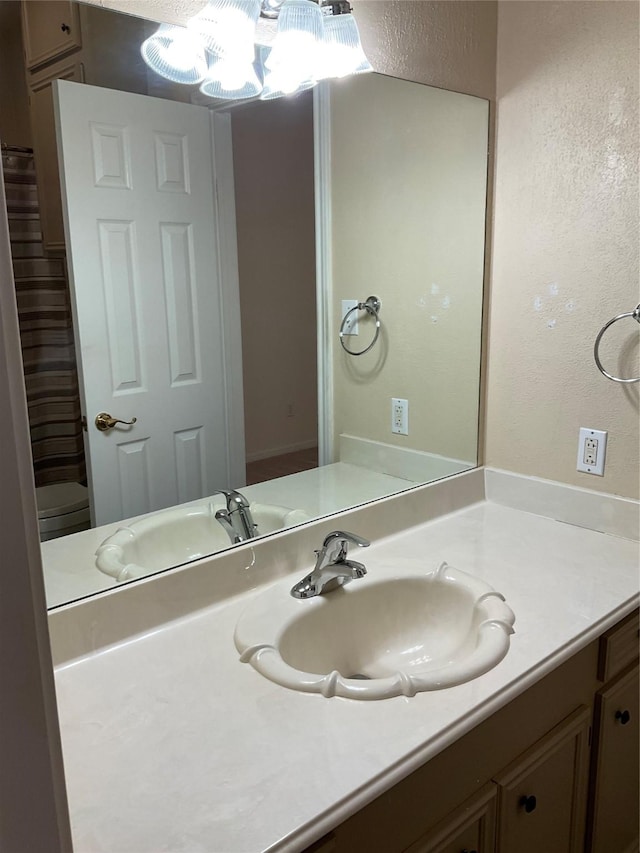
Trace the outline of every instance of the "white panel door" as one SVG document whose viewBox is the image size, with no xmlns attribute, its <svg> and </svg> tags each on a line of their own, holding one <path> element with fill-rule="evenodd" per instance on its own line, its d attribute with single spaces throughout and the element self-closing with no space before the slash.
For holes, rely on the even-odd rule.
<svg viewBox="0 0 640 853">
<path fill-rule="evenodd" d="M 229 485 L 236 472 L 228 472 L 228 427 L 225 402 L 224 359 L 210 119 L 206 108 L 60 81 L 55 94 L 68 252 L 84 410 L 86 414 L 89 482 L 95 524 L 102 524 L 202 497 Z M 126 421 L 137 419 L 133 426 L 120 425 L 101 433 L 93 422 L 100 411 Z"/>
</svg>

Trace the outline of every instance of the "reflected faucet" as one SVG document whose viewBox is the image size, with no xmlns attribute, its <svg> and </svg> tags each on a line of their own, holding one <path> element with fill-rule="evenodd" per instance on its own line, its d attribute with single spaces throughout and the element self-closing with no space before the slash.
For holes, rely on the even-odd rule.
<svg viewBox="0 0 640 853">
<path fill-rule="evenodd" d="M 355 534 L 342 531 L 333 531 L 325 537 L 322 548 L 315 551 L 317 557 L 316 564 L 312 572 L 307 575 L 291 589 L 291 596 L 300 599 L 305 599 L 322 594 L 350 582 L 351 580 L 361 578 L 368 572 L 362 563 L 347 559 L 349 542 L 363 548 L 370 545 L 369 541 Z"/>
<path fill-rule="evenodd" d="M 250 509 L 250 504 L 246 497 L 236 490 L 218 489 L 213 494 L 224 494 L 226 501 L 226 509 L 220 509 L 215 514 L 216 519 L 226 531 L 232 543 L 236 544 L 255 537 L 258 533 L 258 528 L 253 519 Z"/>
</svg>

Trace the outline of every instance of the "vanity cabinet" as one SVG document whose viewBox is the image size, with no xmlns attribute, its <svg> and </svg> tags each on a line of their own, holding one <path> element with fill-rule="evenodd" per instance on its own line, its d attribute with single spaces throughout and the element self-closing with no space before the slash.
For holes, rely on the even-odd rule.
<svg viewBox="0 0 640 853">
<path fill-rule="evenodd" d="M 443 821 L 407 849 L 406 853 L 459 853 L 464 850 L 468 853 L 493 853 L 495 846 L 495 830 L 497 786 L 490 782 L 477 794 L 457 809 Z"/>
<path fill-rule="evenodd" d="M 613 853 L 638 850 L 638 804 L 640 800 L 639 766 L 640 746 L 640 729 L 639 672 L 637 662 L 628 663 L 638 656 L 639 625 L 637 613 L 602 638 L 600 676 L 608 682 L 596 693 L 594 709 L 593 734 L 593 757 L 589 799 L 589 821 L 587 850 L 591 853 Z"/>
<path fill-rule="evenodd" d="M 539 853 L 543 851 L 561 851 L 565 853 L 577 853 L 583 851 L 589 755 L 588 745 L 591 710 L 583 706 L 494 778 L 499 790 L 496 853 Z"/>
<path fill-rule="evenodd" d="M 309 850 L 324 853 L 370 853 L 373 849 L 391 853 L 591 853 L 630 853 L 638 847 L 638 616 L 636 612 L 538 682 L 401 782 L 333 830 Z"/>
</svg>

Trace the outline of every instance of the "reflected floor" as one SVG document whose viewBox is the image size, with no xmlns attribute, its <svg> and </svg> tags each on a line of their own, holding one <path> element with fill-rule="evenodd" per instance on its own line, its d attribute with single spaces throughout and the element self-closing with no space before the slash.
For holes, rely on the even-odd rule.
<svg viewBox="0 0 640 853">
<path fill-rule="evenodd" d="M 270 457 L 252 462 L 248 462 L 246 466 L 246 473 L 247 485 L 252 485 L 258 483 L 312 469 L 318 468 L 318 448 L 314 447 L 281 455 Z"/>
</svg>

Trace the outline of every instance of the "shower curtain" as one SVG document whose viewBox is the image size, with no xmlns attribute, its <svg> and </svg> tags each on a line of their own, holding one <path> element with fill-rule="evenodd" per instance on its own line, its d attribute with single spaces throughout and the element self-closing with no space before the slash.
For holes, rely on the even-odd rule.
<svg viewBox="0 0 640 853">
<path fill-rule="evenodd" d="M 2 164 L 7 200 L 7 207 L 29 417 L 31 440 L 36 486 L 72 481 L 85 483 L 85 465 L 78 383 L 69 292 L 64 257 L 46 257 L 42 246 L 36 178 L 33 154 L 25 150 L 6 148 L 2 151 Z"/>
</svg>

